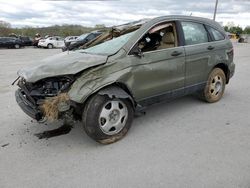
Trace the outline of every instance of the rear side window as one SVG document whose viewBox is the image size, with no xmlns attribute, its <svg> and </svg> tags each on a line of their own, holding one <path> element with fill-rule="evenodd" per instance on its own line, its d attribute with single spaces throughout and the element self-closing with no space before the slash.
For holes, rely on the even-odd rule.
<svg viewBox="0 0 250 188">
<path fill-rule="evenodd" d="M 219 31 L 211 27 L 207 26 L 208 29 L 210 33 L 213 37 L 215 41 L 218 41 L 226 39 L 225 38 L 225 36 Z"/>
<path fill-rule="evenodd" d="M 95 35 L 94 34 L 90 34 L 87 38 L 88 41 L 89 39 L 89 41 L 95 38 Z"/>
<path fill-rule="evenodd" d="M 186 46 L 187 45 L 192 45 L 197 44 L 204 43 L 208 42 L 208 34 L 203 24 L 196 23 L 192 22 L 181 22 L 181 24 L 183 29 L 185 41 Z"/>
</svg>

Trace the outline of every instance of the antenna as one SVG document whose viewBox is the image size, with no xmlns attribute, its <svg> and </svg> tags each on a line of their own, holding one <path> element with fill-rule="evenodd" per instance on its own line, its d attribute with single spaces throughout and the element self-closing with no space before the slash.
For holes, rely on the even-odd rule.
<svg viewBox="0 0 250 188">
<path fill-rule="evenodd" d="M 216 0 L 215 4 L 214 15 L 213 19 L 215 22 L 217 12 L 218 0 Z"/>
</svg>

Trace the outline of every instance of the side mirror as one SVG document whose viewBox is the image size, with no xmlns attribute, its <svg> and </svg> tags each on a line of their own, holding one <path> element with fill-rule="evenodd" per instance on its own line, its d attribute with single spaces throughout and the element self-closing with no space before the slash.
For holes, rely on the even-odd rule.
<svg viewBox="0 0 250 188">
<path fill-rule="evenodd" d="M 135 46 L 137 47 L 134 47 L 131 54 L 132 54 L 140 58 L 142 58 L 144 56 L 142 51 L 140 47 L 139 49 L 139 46 Z"/>
</svg>

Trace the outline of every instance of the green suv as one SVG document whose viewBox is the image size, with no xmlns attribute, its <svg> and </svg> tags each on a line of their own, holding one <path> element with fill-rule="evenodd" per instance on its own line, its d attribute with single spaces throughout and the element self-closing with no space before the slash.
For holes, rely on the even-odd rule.
<svg viewBox="0 0 250 188">
<path fill-rule="evenodd" d="M 210 103 L 219 101 L 223 95 L 226 85 L 234 74 L 235 66 L 233 59 L 234 52 L 232 44 L 219 24 L 211 20 L 202 18 L 186 16 L 166 16 L 149 20 L 118 37 L 106 38 L 104 42 L 86 49 L 61 53 L 41 61 L 37 66 L 18 70 L 18 89 L 15 94 L 17 102 L 24 112 L 37 121 L 61 119 L 80 119 L 87 134 L 99 143 L 108 144 L 123 138 L 130 128 L 135 113 L 143 112 L 147 106 L 186 95 L 196 93 L 204 100 Z"/>
</svg>

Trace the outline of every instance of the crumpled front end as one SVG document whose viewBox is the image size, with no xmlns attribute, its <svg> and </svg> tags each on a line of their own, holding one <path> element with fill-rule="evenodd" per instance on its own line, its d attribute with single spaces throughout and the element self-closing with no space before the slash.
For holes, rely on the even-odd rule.
<svg viewBox="0 0 250 188">
<path fill-rule="evenodd" d="M 72 105 L 70 100 L 67 94 L 68 89 L 74 80 L 72 77 L 68 76 L 57 78 L 49 78 L 39 81 L 35 83 L 30 83 L 26 82 L 23 78 L 19 79 L 18 84 L 19 88 L 17 90 L 15 94 L 16 100 L 21 109 L 29 116 L 34 119 L 38 121 L 45 119 L 55 120 L 56 119 L 60 119 L 64 112 L 69 111 Z"/>
</svg>

